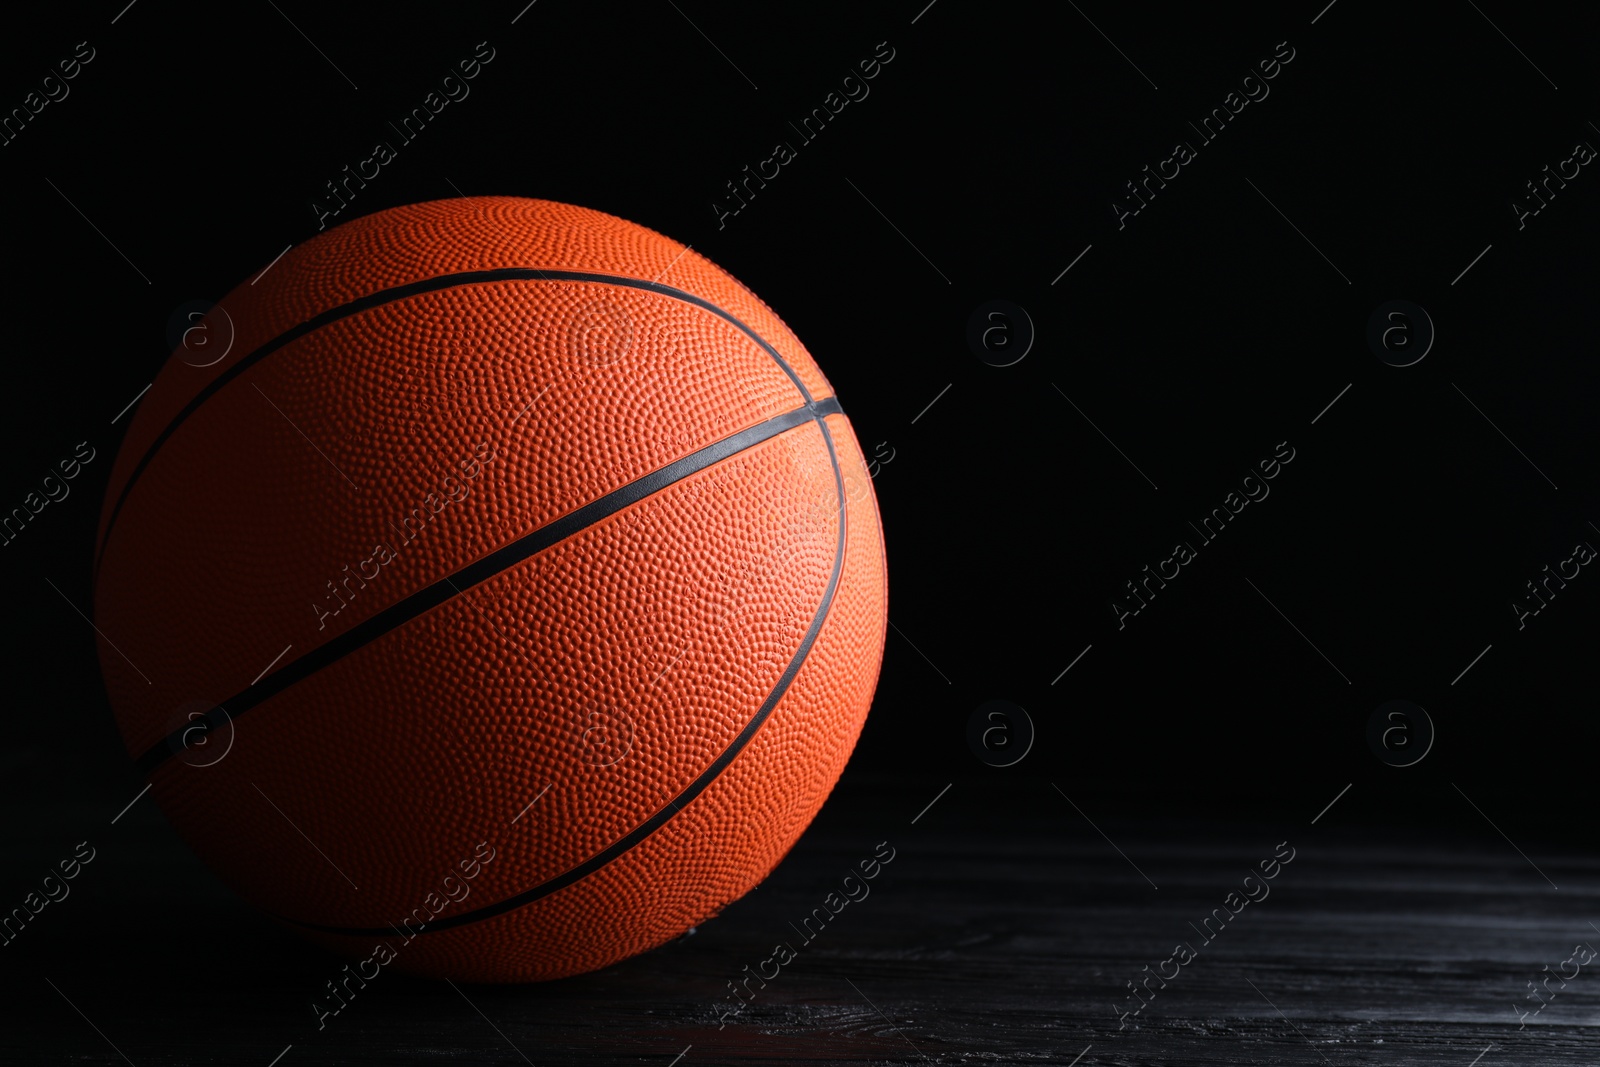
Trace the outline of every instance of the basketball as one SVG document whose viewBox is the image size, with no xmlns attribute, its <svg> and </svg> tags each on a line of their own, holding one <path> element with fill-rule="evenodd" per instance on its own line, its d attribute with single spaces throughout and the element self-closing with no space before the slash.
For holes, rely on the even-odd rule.
<svg viewBox="0 0 1600 1067">
<path fill-rule="evenodd" d="M 103 677 L 131 760 L 173 827 L 235 893 L 291 931 L 346 956 L 369 979 L 380 968 L 459 981 L 527 983 L 595 970 L 676 938 L 747 893 L 772 871 L 819 811 L 853 751 L 877 683 L 888 615 L 884 542 L 867 464 L 836 396 L 806 348 L 763 301 L 704 256 L 649 229 L 594 210 L 531 198 L 475 197 L 415 204 L 348 221 L 284 252 L 191 322 L 133 415 L 113 468 L 96 538 L 94 615 Z"/>
</svg>

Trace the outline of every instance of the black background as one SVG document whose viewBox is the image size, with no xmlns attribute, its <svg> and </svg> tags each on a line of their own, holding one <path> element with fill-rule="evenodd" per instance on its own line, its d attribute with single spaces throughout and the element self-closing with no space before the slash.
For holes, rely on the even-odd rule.
<svg viewBox="0 0 1600 1067">
<path fill-rule="evenodd" d="M 670 3 L 617 13 L 544 2 L 524 14 L 457 5 L 363 13 L 319 8 L 295 19 L 339 71 L 270 6 L 226 16 L 137 4 L 116 23 L 85 10 L 6 38 L 10 97 L 87 39 L 97 56 L 4 152 L 14 352 L 6 367 L 8 507 L 85 438 L 103 457 L 4 551 L 13 621 L 11 765 L 67 754 L 89 782 L 118 776 L 121 750 L 94 666 L 91 631 L 45 580 L 87 611 L 93 531 L 121 424 L 110 423 L 167 357 L 168 317 L 188 300 L 214 300 L 317 229 L 312 203 L 454 64 L 486 39 L 497 53 L 477 81 L 355 199 L 346 216 L 461 193 L 535 196 L 595 206 L 693 244 L 764 296 L 804 339 L 836 386 L 866 451 L 894 449 L 876 482 L 890 549 L 892 621 L 881 689 L 856 760 L 866 767 L 943 777 L 984 772 L 965 747 L 966 714 L 991 696 L 1022 704 L 1038 726 L 1037 751 L 1011 772 L 1171 788 L 1195 798 L 1263 793 L 1307 803 L 1358 777 L 1395 802 L 1457 782 L 1517 798 L 1597 737 L 1585 672 L 1595 599 L 1580 578 L 1520 633 L 1509 601 L 1594 531 L 1592 343 L 1584 322 L 1597 214 L 1582 173 L 1519 233 L 1511 203 L 1527 181 L 1593 139 L 1581 80 L 1555 90 L 1477 12 L 1332 10 L 1317 22 L 1272 6 L 1096 17 L 1161 88 L 1154 88 L 1079 15 L 937 4 L 927 14 L 846 4 L 756 13 L 708 7 L 691 25 Z M 1266 500 L 1251 506 L 1122 631 L 1109 603 L 1146 563 L 1155 566 L 1281 440 L 1296 450 Z M 1152 165 L 1282 40 L 1296 58 L 1121 231 L 1110 203 Z M 747 208 L 717 227 L 724 184 L 758 162 L 882 40 L 896 58 Z M 1402 775 L 1374 760 L 1363 737 L 1368 712 L 1389 698 L 1416 700 L 1439 728 L 1436 751 Z M 984 365 L 964 341 L 968 314 L 991 297 L 1022 304 L 1038 332 L 1030 355 L 1006 369 Z M 1368 313 L 1391 298 L 1426 307 L 1439 337 L 1421 364 L 1386 367 L 1364 342 Z M 1516 38 L 1547 70 L 1588 77 L 1576 32 L 1555 32 L 1531 11 Z M 1246 582 L 1248 578 L 1331 659 L 1335 670 Z M 1495 646 L 1458 684 L 1450 682 L 1489 643 Z"/>
<path fill-rule="evenodd" d="M 9 334 L 0 508 L 11 508 L 80 440 L 100 457 L 0 555 L 10 621 L 0 787 L 19 812 L 117 809 L 138 791 L 96 671 L 89 576 L 95 526 L 128 405 L 167 357 L 169 316 L 189 300 L 214 300 L 317 231 L 312 201 L 482 40 L 497 57 L 340 218 L 459 193 L 533 196 L 597 207 L 691 244 L 758 292 L 802 338 L 836 388 L 866 452 L 894 450 L 874 482 L 886 529 L 892 622 L 878 695 L 845 781 L 907 783 L 907 796 L 931 797 L 946 783 L 1003 785 L 1021 806 L 1048 803 L 1052 781 L 1106 811 L 1160 818 L 1203 811 L 1311 817 L 1348 784 L 1341 820 L 1467 833 L 1583 849 L 1593 843 L 1588 782 L 1596 738 L 1593 638 L 1600 581 L 1586 570 L 1520 632 L 1510 601 L 1581 540 L 1598 545 L 1593 297 L 1600 182 L 1588 166 L 1519 231 L 1512 200 L 1581 141 L 1598 146 L 1592 24 L 1556 5 L 1226 5 L 978 5 L 956 0 L 888 5 L 538 4 L 474 5 L 186 7 L 139 1 L 5 16 L 0 107 L 10 108 L 83 39 L 97 56 L 0 156 L 7 220 Z M 1284 440 L 1296 451 L 1270 489 L 1121 630 L 1109 603 Z M 719 227 L 714 201 L 885 40 L 895 58 L 744 210 Z M 968 715 L 993 697 L 1026 707 L 1038 738 L 1016 767 L 987 768 L 967 746 Z M 994 297 L 1026 307 L 1038 334 L 1025 360 L 1006 368 L 981 363 L 965 341 L 969 315 Z M 1399 697 L 1427 708 L 1438 738 L 1415 767 L 1385 766 L 1365 740 L 1371 710 Z M 1389 367 L 1366 344 L 1368 315 L 1394 298 L 1425 307 L 1438 337 L 1420 364 Z M 1295 56 L 1214 142 L 1201 147 L 1190 129 L 1283 41 Z M 1183 139 L 1199 156 L 1121 229 L 1110 204 Z M 18 887 L 59 850 L 52 840 L 5 862 Z"/>
</svg>

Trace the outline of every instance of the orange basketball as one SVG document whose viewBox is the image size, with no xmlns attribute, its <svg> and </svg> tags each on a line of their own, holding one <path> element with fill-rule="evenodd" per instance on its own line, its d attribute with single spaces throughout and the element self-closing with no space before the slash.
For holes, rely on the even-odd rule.
<svg viewBox="0 0 1600 1067">
<path fill-rule="evenodd" d="M 768 875 L 816 814 L 852 752 L 876 685 L 886 626 L 886 574 L 880 525 L 865 461 L 830 386 L 798 339 L 758 297 L 701 255 L 648 229 L 596 211 L 535 199 L 480 197 L 408 205 L 354 220 L 290 250 L 197 322 L 140 403 L 113 471 L 98 536 L 95 613 L 103 673 L 127 748 L 171 822 L 232 889 L 294 931 L 371 966 L 468 981 L 532 981 L 590 971 L 665 942 L 717 913 Z"/>
</svg>

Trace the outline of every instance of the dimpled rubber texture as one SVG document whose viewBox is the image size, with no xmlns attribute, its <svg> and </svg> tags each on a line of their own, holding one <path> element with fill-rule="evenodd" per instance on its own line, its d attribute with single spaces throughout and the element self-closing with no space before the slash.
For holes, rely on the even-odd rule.
<svg viewBox="0 0 1600 1067">
<path fill-rule="evenodd" d="M 182 835 L 233 889 L 298 933 L 362 960 L 384 941 L 395 970 L 467 981 L 532 981 L 591 971 L 676 937 L 756 886 L 799 838 L 841 773 L 868 713 L 887 627 L 882 533 L 864 460 L 845 416 L 806 417 L 832 390 L 798 340 L 752 293 L 703 257 L 645 228 L 584 208 L 519 198 L 469 198 L 407 206 L 354 220 L 302 245 L 221 301 L 236 337 L 226 356 L 210 366 L 180 348 L 140 404 L 115 466 L 102 518 L 95 609 L 103 674 L 131 757 L 160 746 L 151 793 Z M 671 287 L 716 306 L 747 329 L 680 296 L 616 282 L 533 277 L 449 283 L 338 316 L 250 363 L 250 354 L 309 319 L 381 291 L 471 270 L 528 269 L 601 274 Z M 451 595 L 275 691 L 277 673 L 414 594 L 451 579 Z M 454 582 L 464 568 L 615 492 L 631 501 L 499 571 Z M 798 411 L 793 425 L 641 495 L 629 485 L 726 438 Z M 196 714 L 262 686 L 270 695 L 215 728 L 166 745 Z M 222 385 L 168 428 L 216 380 Z"/>
</svg>

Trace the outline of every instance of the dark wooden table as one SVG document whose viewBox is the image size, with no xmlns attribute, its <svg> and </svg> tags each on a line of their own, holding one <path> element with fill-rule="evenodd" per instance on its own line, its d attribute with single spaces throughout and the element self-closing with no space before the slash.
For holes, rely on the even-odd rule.
<svg viewBox="0 0 1600 1067">
<path fill-rule="evenodd" d="M 84 838 L 97 850 L 65 900 L 49 906 L 0 953 L 4 1064 L 184 1064 L 645 1063 L 686 1067 L 735 1062 L 1148 1065 L 1219 1064 L 1448 1065 L 1600 1063 L 1600 975 L 1567 960 L 1578 942 L 1598 942 L 1600 862 L 1542 842 L 1510 844 L 1482 821 L 1473 832 L 1351 824 L 1337 805 L 1313 826 L 1314 810 L 1160 819 L 1127 816 L 1112 795 L 1088 790 L 1068 800 L 1043 779 L 982 777 L 969 781 L 862 781 L 848 774 L 823 816 L 768 882 L 688 937 L 599 973 L 531 987 L 459 986 L 381 974 L 321 1030 L 311 1005 L 342 962 L 298 942 L 241 904 L 190 855 L 146 797 L 112 825 L 120 801 L 51 804 L 15 797 L 6 806 L 6 905 Z M 794 928 L 882 840 L 896 851 L 864 898 L 847 904 L 808 944 Z M 1208 943 L 1196 928 L 1284 840 L 1295 858 Z M 779 941 L 799 953 L 732 1018 L 728 983 L 762 964 Z M 1516 1010 L 1546 966 L 1574 976 L 1520 1029 Z M 1118 1022 L 1145 967 L 1176 975 L 1139 1014 Z M 1165 962 L 1180 941 L 1197 951 L 1184 967 Z"/>
</svg>

